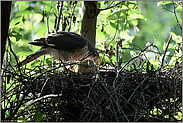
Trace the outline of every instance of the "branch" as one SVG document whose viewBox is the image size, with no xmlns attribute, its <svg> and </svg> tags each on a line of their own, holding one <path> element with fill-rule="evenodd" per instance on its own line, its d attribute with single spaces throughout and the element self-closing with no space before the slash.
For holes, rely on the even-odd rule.
<svg viewBox="0 0 183 123">
<path fill-rule="evenodd" d="M 167 43 L 167 45 L 162 59 L 161 69 L 162 69 L 164 61 L 165 56 L 169 45 L 172 38 L 172 35 L 170 35 L 170 37 Z"/>
<path fill-rule="evenodd" d="M 75 3 L 73 9 L 72 8 L 71 18 L 70 19 L 68 32 L 70 32 L 71 24 L 72 17 L 74 13 L 75 8 L 77 3 Z"/>
<path fill-rule="evenodd" d="M 8 38 L 8 32 L 9 24 L 11 9 L 11 3 L 13 2 L 9 1 L 2 1 L 1 4 L 1 10 L 3 10 L 3 12 L 1 14 L 1 67 L 2 69 L 3 60 L 5 51 L 7 36 Z"/>
<path fill-rule="evenodd" d="M 182 28 L 178 20 L 175 10 L 175 6 L 173 0 L 172 2 L 174 10 L 173 12 L 177 22 L 179 27 L 180 27 L 181 31 L 182 29 Z"/>
<path fill-rule="evenodd" d="M 175 10 L 175 6 L 173 1 L 172 0 L 173 7 L 173 11 L 169 10 L 163 6 L 161 7 L 164 9 L 172 13 L 174 13 L 174 15 L 178 24 L 179 27 L 182 31 L 182 28 L 178 20 L 177 15 Z"/>
<path fill-rule="evenodd" d="M 146 76 L 140 84 L 134 89 L 133 93 L 132 93 L 127 101 L 129 102 L 130 101 L 132 97 L 140 86 L 148 79 L 148 76 Z"/>
<path fill-rule="evenodd" d="M 110 41 L 108 45 L 115 39 L 117 32 L 119 22 L 119 18 L 121 13 L 122 2 L 120 2 L 121 4 L 120 11 L 118 17 L 116 29 L 115 33 L 112 40 Z"/>
<path fill-rule="evenodd" d="M 118 44 L 119 42 L 117 40 L 116 45 L 116 60 L 117 72 L 117 78 L 119 73 L 118 70 L 119 72 L 119 60 L 118 55 L 119 57 L 118 50 Z"/>
<path fill-rule="evenodd" d="M 110 9 L 122 3 L 122 2 L 120 2 L 112 6 L 110 6 L 113 3 L 113 1 L 109 5 L 109 6 L 103 9 L 99 9 L 99 12 L 103 11 L 104 10 Z M 124 2 L 124 1 L 123 2 Z"/>
<path fill-rule="evenodd" d="M 55 30 L 55 32 L 57 32 L 59 28 L 59 24 L 61 19 L 62 13 L 63 1 L 61 1 L 60 4 L 61 4 L 59 10 L 57 22 Z"/>
</svg>

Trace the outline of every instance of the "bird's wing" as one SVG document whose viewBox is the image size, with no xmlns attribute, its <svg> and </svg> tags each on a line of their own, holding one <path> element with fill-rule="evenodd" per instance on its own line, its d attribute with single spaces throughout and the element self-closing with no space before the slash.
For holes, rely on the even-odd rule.
<svg viewBox="0 0 183 123">
<path fill-rule="evenodd" d="M 67 32 L 59 32 L 55 33 L 49 34 L 44 38 L 36 39 L 35 41 L 37 42 L 30 42 L 29 44 L 40 46 L 47 47 L 51 47 L 61 50 L 66 51 L 77 50 L 82 48 L 88 45 L 89 40 L 88 40 L 80 35 L 76 34 L 77 33 Z"/>
</svg>

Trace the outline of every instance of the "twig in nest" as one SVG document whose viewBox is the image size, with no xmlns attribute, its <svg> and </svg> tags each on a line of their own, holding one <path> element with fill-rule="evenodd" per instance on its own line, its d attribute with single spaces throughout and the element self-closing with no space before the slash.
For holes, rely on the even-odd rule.
<svg viewBox="0 0 183 123">
<path fill-rule="evenodd" d="M 35 77 L 32 81 L 33 82 L 39 77 L 47 72 L 54 70 L 62 66 L 57 66 L 59 67 L 55 67 L 46 71 L 43 72 L 39 75 Z"/>
<path fill-rule="evenodd" d="M 118 63 L 119 60 L 118 55 L 119 57 L 118 48 L 118 40 L 116 43 L 116 62 L 117 72 L 117 76 L 118 78 L 119 70 L 119 61 Z"/>
<path fill-rule="evenodd" d="M 43 99 L 50 98 L 54 98 L 62 96 L 62 94 L 48 94 L 50 95 L 46 95 L 42 97 L 38 98 L 31 102 L 29 103 L 31 104 L 29 104 L 22 110 L 18 113 L 16 117 L 17 117 L 27 108 L 31 105 L 37 102 L 38 101 L 42 100 Z"/>
<path fill-rule="evenodd" d="M 142 82 L 137 86 L 129 98 L 128 101 L 129 102 L 132 97 L 139 87 L 147 80 L 148 76 L 146 76 Z"/>
<path fill-rule="evenodd" d="M 47 81 L 45 81 L 43 86 L 41 90 L 41 94 L 39 95 L 41 95 L 45 86 L 49 79 L 48 77 L 46 80 Z"/>
</svg>

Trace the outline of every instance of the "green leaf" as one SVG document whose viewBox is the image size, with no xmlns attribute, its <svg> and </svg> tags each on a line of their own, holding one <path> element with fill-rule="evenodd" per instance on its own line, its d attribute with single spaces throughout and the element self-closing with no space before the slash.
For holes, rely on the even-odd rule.
<svg viewBox="0 0 183 123">
<path fill-rule="evenodd" d="M 180 17 L 182 21 L 182 9 L 180 12 Z"/>
<path fill-rule="evenodd" d="M 111 28 L 112 26 L 115 30 L 117 26 L 117 23 L 113 23 L 110 21 Z"/>
<path fill-rule="evenodd" d="M 34 60 L 30 62 L 32 64 L 27 64 L 27 67 L 38 66 L 40 65 L 40 59 L 35 59 L 37 60 Z"/>
<path fill-rule="evenodd" d="M 182 11 L 182 6 L 181 5 L 177 5 L 179 6 L 175 9 L 178 11 Z"/>
<path fill-rule="evenodd" d="M 26 118 L 22 118 L 18 117 L 18 122 L 23 122 L 27 121 Z"/>
<path fill-rule="evenodd" d="M 166 46 L 166 42 L 164 42 L 163 45 L 163 50 L 165 50 Z"/>
<path fill-rule="evenodd" d="M 19 32 L 20 28 L 19 26 L 14 26 L 16 27 L 11 28 L 12 33 L 14 33 L 17 32 L 15 33 Z"/>
<path fill-rule="evenodd" d="M 129 23 L 130 24 L 134 26 L 137 26 L 138 25 L 138 21 L 139 20 L 136 19 L 128 21 Z"/>
<path fill-rule="evenodd" d="M 22 51 L 21 51 L 16 54 L 20 57 L 23 57 L 21 58 L 19 59 L 22 60 L 26 58 L 26 56 L 30 55 L 32 52 Z"/>
<path fill-rule="evenodd" d="M 34 51 L 36 51 L 40 49 L 40 46 L 28 45 L 31 46 L 31 50 Z"/>
<path fill-rule="evenodd" d="M 182 37 L 181 36 L 174 34 L 176 33 L 171 32 L 172 36 L 172 39 L 177 43 L 182 43 Z"/>
<path fill-rule="evenodd" d="M 103 50 L 104 46 L 103 47 L 103 42 L 101 43 L 96 43 L 96 48 Z"/>
<path fill-rule="evenodd" d="M 34 34 L 38 35 L 36 36 L 40 38 L 40 37 L 44 37 L 46 34 L 47 27 L 44 23 L 40 23 L 39 25 L 34 28 L 36 28 L 34 32 Z"/>
<path fill-rule="evenodd" d="M 105 39 L 105 34 L 104 36 L 103 32 L 101 32 L 100 28 L 97 28 L 96 31 L 96 41 L 99 43 L 103 43 Z M 105 27 L 104 30 L 105 32 Z"/>
<path fill-rule="evenodd" d="M 32 30 L 33 28 L 32 22 L 28 21 L 25 21 L 23 25 L 23 28 L 28 32 Z"/>
<path fill-rule="evenodd" d="M 27 3 L 23 3 L 25 4 L 19 5 L 20 11 L 25 11 L 29 6 L 29 4 Z"/>
<path fill-rule="evenodd" d="M 26 14 L 26 16 L 33 13 L 34 12 L 32 12 L 28 10 L 24 10 L 26 11 L 19 12 L 14 15 L 18 16 L 22 16 L 20 15 L 25 16 Z"/>
<path fill-rule="evenodd" d="M 49 58 L 47 58 L 46 61 L 47 64 L 51 64 L 52 62 L 53 61 Z"/>
<path fill-rule="evenodd" d="M 22 23 L 22 16 L 18 16 L 14 18 L 13 19 L 10 24 L 10 26 L 11 28 L 20 24 L 21 21 Z"/>
<path fill-rule="evenodd" d="M 129 17 L 132 19 L 145 19 L 143 15 L 141 15 L 141 11 L 137 10 L 136 10 L 132 9 L 134 10 L 129 10 Z"/>
<path fill-rule="evenodd" d="M 9 35 L 12 42 L 15 43 L 20 40 L 22 36 L 18 31 L 14 30 L 15 29 L 17 28 L 13 28 L 13 29 L 10 33 L 10 35 Z"/>
<path fill-rule="evenodd" d="M 38 112 L 36 117 L 36 121 L 40 121 L 42 119 L 43 115 L 41 112 Z"/>
<path fill-rule="evenodd" d="M 43 4 L 47 5 L 51 5 L 51 2 L 53 1 L 43 1 L 42 0 Z M 53 2 L 52 4 L 54 4 Z"/>
<path fill-rule="evenodd" d="M 43 17 L 44 16 L 38 13 L 37 13 L 33 15 L 33 21 L 35 21 L 40 22 L 42 19 Z"/>
<path fill-rule="evenodd" d="M 157 3 L 157 6 L 164 5 L 172 3 L 172 1 L 161 1 Z"/>
<path fill-rule="evenodd" d="M 16 37 L 16 41 L 19 41 L 21 39 L 22 35 L 19 33 L 17 33 Z"/>
<path fill-rule="evenodd" d="M 127 5 L 129 9 L 134 9 L 136 6 L 136 4 L 130 1 L 127 1 Z"/>
<path fill-rule="evenodd" d="M 119 18 L 114 14 L 111 15 L 106 18 L 109 20 L 117 20 Z"/>
<path fill-rule="evenodd" d="M 99 18 L 103 19 L 108 17 L 108 15 L 109 17 L 111 12 L 110 9 L 106 9 L 108 10 L 103 11 L 102 10 L 98 16 Z"/>
<path fill-rule="evenodd" d="M 124 17 L 124 14 L 122 13 L 126 13 L 121 10 L 123 9 L 118 8 L 120 9 L 118 9 L 111 13 L 111 15 L 110 15 L 105 19 L 113 20 L 117 20 L 118 18 L 119 15 L 121 17 L 119 18 Z M 110 11 L 111 11 L 111 10 L 110 9 Z M 126 10 L 125 9 L 125 11 L 126 11 Z"/>
<path fill-rule="evenodd" d="M 29 45 L 28 46 L 29 41 L 26 39 L 21 39 L 18 44 L 18 47 L 25 46 L 23 47 L 28 47 Z"/>
<path fill-rule="evenodd" d="M 16 43 L 16 38 L 14 37 L 10 37 L 10 40 L 14 43 Z"/>
<path fill-rule="evenodd" d="M 128 43 L 132 43 L 132 41 L 134 38 L 134 36 L 132 36 L 128 35 L 128 31 L 130 30 L 127 29 L 123 32 L 121 32 L 120 37 L 121 37 L 126 40 L 123 41 L 123 47 L 128 47 L 129 46 Z"/>
<path fill-rule="evenodd" d="M 112 1 L 104 1 L 104 5 L 109 5 L 111 2 Z"/>
<path fill-rule="evenodd" d="M 114 26 L 114 23 L 110 22 L 110 24 L 106 25 L 105 29 L 107 34 L 111 35 L 111 36 L 115 34 L 116 29 L 112 26 Z"/>
</svg>

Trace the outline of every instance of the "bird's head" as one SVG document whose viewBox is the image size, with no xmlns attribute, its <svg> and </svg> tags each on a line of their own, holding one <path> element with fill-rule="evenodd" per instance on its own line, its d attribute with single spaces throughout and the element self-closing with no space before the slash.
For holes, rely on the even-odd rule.
<svg viewBox="0 0 183 123">
<path fill-rule="evenodd" d="M 94 49 L 86 54 L 80 61 L 92 60 L 93 61 L 95 65 L 97 65 L 99 60 L 100 60 L 99 57 L 99 53 L 98 55 L 97 49 L 94 48 Z"/>
<path fill-rule="evenodd" d="M 100 59 L 99 55 L 97 51 L 97 49 L 95 49 L 91 55 L 92 60 L 95 64 L 96 65 L 97 65 Z"/>
</svg>

